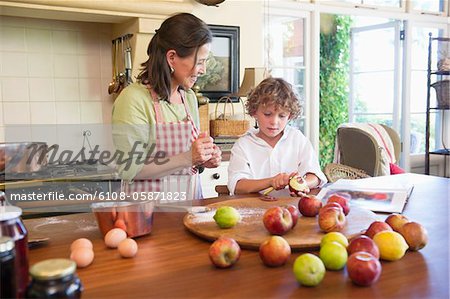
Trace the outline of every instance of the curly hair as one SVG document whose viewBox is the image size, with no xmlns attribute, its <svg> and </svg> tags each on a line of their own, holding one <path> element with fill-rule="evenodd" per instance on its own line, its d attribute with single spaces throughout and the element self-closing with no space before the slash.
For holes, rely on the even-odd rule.
<svg viewBox="0 0 450 299">
<path fill-rule="evenodd" d="M 280 78 L 269 77 L 265 79 L 249 93 L 247 102 L 246 103 L 246 107 L 247 113 L 251 116 L 256 114 L 258 107 L 275 105 L 276 109 L 282 109 L 288 111 L 290 114 L 290 119 L 296 119 L 300 114 L 302 109 L 300 105 L 299 99 L 293 89 L 291 84 Z"/>
</svg>

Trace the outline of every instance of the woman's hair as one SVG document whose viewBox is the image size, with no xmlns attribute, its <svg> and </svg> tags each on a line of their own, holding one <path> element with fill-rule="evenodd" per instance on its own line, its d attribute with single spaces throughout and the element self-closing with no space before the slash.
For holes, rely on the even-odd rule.
<svg viewBox="0 0 450 299">
<path fill-rule="evenodd" d="M 174 49 L 179 57 L 186 57 L 195 53 L 195 61 L 197 58 L 197 54 L 199 47 L 212 42 L 212 34 L 206 23 L 192 14 L 186 13 L 179 13 L 165 20 L 152 38 L 147 48 L 148 60 L 140 65 L 142 68 L 140 74 L 136 77 L 144 84 L 149 84 L 160 97 L 165 100 L 169 100 L 171 89 L 171 74 L 170 67 L 167 61 L 166 56 L 167 51 Z"/>
<path fill-rule="evenodd" d="M 294 119 L 297 118 L 301 111 L 299 100 L 292 87 L 293 86 L 281 78 L 276 78 L 270 77 L 265 79 L 254 89 L 250 92 L 246 106 L 247 113 L 252 116 L 255 115 L 259 106 L 268 106 L 275 105 L 276 109 L 282 109 L 290 112 L 290 119 Z"/>
</svg>

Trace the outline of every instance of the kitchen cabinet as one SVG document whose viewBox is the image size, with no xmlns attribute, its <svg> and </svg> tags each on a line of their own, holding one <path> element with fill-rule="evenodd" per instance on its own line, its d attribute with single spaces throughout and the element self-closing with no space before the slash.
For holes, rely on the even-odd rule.
<svg viewBox="0 0 450 299">
<path fill-rule="evenodd" d="M 228 180 L 228 166 L 229 162 L 222 162 L 220 166 L 216 168 L 205 168 L 204 171 L 200 174 L 201 184 L 202 185 L 203 197 L 206 198 L 217 197 L 218 193 L 214 190 L 216 185 L 226 185 Z"/>
<path fill-rule="evenodd" d="M 450 59 L 448 51 L 450 43 L 450 38 L 436 37 L 432 37 L 431 32 L 429 36 L 428 55 L 427 80 L 427 96 L 426 111 L 425 162 L 425 174 L 430 175 L 430 156 L 435 155 L 439 155 L 444 156 L 444 169 L 447 169 L 447 159 L 450 155 L 450 149 L 446 148 L 440 148 L 430 151 L 430 131 L 431 115 L 434 114 L 441 113 L 441 117 L 445 119 L 446 116 L 444 112 L 450 110 L 449 104 L 450 100 L 450 83 L 449 79 L 450 73 L 450 68 L 446 67 L 435 69 L 432 65 L 432 58 L 435 54 L 442 52 L 448 57 L 446 57 L 441 54 L 439 58 L 445 61 L 444 59 Z M 431 90 L 432 86 L 436 89 L 437 101 L 437 105 L 431 104 Z"/>
</svg>

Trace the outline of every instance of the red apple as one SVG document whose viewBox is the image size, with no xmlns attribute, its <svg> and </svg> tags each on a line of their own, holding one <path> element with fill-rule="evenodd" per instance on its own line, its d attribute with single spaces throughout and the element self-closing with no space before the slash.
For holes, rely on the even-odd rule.
<svg viewBox="0 0 450 299">
<path fill-rule="evenodd" d="M 371 223 L 365 233 L 365 235 L 372 239 L 375 235 L 377 233 L 383 231 L 392 231 L 392 228 L 386 223 L 382 221 L 375 221 Z"/>
<path fill-rule="evenodd" d="M 321 208 L 324 209 L 322 208 L 327 208 L 332 207 L 337 208 L 343 211 L 343 209 L 341 205 L 336 202 L 329 202 L 331 203 L 327 203 Z"/>
<path fill-rule="evenodd" d="M 300 214 L 299 210 L 293 205 L 287 205 L 283 207 L 286 208 L 291 214 L 293 223 L 292 227 L 293 229 L 296 225 L 298 221 Z"/>
<path fill-rule="evenodd" d="M 353 283 L 362 286 L 368 286 L 376 282 L 379 278 L 381 274 L 382 269 L 381 264 L 378 259 L 369 253 L 360 251 L 362 252 L 354 252 L 348 259 L 347 264 L 347 271 L 349 276 Z"/>
<path fill-rule="evenodd" d="M 318 215 L 318 221 L 320 229 L 325 232 L 340 231 L 345 227 L 346 221 L 346 217 L 341 206 L 337 204 L 340 207 L 336 207 L 329 205 L 330 206 L 325 205 L 320 211 Z"/>
<path fill-rule="evenodd" d="M 347 198 L 343 196 L 338 193 L 335 193 L 328 198 L 327 203 L 337 202 L 343 209 L 344 214 L 347 216 L 350 210 L 350 203 L 349 198 Z"/>
<path fill-rule="evenodd" d="M 290 257 L 291 251 L 290 245 L 288 243 L 283 237 L 279 236 L 271 236 L 262 243 L 259 248 L 259 253 L 260 257 L 264 264 L 271 267 L 275 267 L 284 265 Z"/>
<path fill-rule="evenodd" d="M 300 176 L 298 175 L 291 178 L 290 177 L 289 184 L 289 188 L 290 192 L 295 194 L 300 195 L 298 194 L 308 193 L 310 190 L 305 180 Z"/>
<path fill-rule="evenodd" d="M 347 249 L 349 256 L 354 253 L 360 251 L 367 252 L 371 254 L 376 258 L 379 259 L 380 255 L 380 253 L 378 247 L 372 239 L 367 236 L 363 235 L 361 235 L 351 240 L 347 248 Z"/>
<path fill-rule="evenodd" d="M 388 225 L 389 224 L 394 231 L 399 232 L 401 231 L 401 227 L 405 224 L 409 222 L 409 220 L 406 216 L 399 214 L 395 213 L 390 215 L 385 219 L 385 221 Z"/>
<path fill-rule="evenodd" d="M 416 222 L 408 222 L 401 227 L 401 231 L 400 232 L 406 241 L 408 245 L 410 250 L 412 250 L 416 251 L 421 249 L 427 245 L 428 241 L 428 234 L 425 228 L 420 224 Z"/>
<path fill-rule="evenodd" d="M 209 256 L 211 261 L 216 267 L 221 268 L 227 268 L 233 265 L 239 260 L 241 252 L 240 246 L 238 244 L 234 239 L 227 237 L 221 237 L 211 244 L 209 251 Z"/>
<path fill-rule="evenodd" d="M 263 217 L 263 221 L 264 225 L 268 231 L 272 234 L 277 235 L 282 235 L 286 233 L 293 228 L 293 222 L 291 214 L 286 208 L 278 207 L 272 207 L 267 209 Z"/>
<path fill-rule="evenodd" d="M 300 212 L 303 216 L 310 217 L 314 217 L 318 215 L 319 211 L 322 207 L 322 203 L 316 196 L 312 195 L 305 195 L 307 196 L 302 196 L 299 200 L 298 204 L 298 208 Z"/>
</svg>

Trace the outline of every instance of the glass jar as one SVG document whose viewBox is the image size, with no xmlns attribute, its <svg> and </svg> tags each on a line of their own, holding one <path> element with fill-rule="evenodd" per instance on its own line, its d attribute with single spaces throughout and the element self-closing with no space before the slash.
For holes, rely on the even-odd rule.
<svg viewBox="0 0 450 299">
<path fill-rule="evenodd" d="M 22 214 L 22 210 L 18 207 L 9 205 L 5 205 L 5 201 L 2 199 L 0 206 L 0 236 L 7 236 L 12 238 L 15 243 L 15 251 L 16 255 L 15 262 L 16 284 L 17 290 L 17 298 L 23 298 L 24 293 L 28 283 L 28 236 L 27 231 L 20 217 Z M 0 198 L 4 198 L 4 193 L 0 191 Z"/>
<path fill-rule="evenodd" d="M 15 266 L 15 254 L 14 241 L 11 237 L 0 237 L 0 298 L 12 298 L 16 297 L 16 293 Z"/>
<path fill-rule="evenodd" d="M 76 265 L 74 261 L 67 259 L 49 259 L 37 263 L 30 268 L 30 274 L 32 279 L 27 289 L 26 298 L 80 298 L 83 287 L 80 280 L 75 272 L 76 268 Z"/>
</svg>

